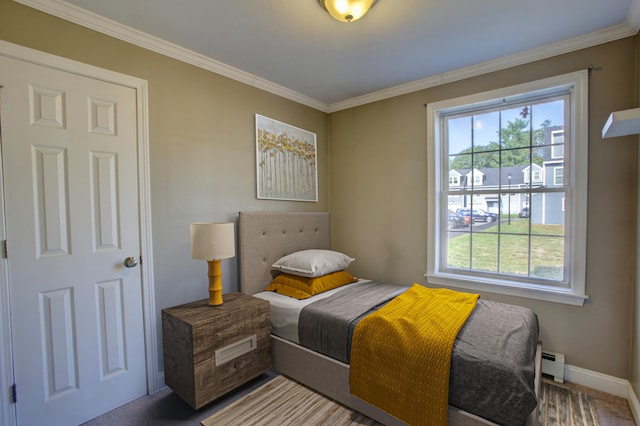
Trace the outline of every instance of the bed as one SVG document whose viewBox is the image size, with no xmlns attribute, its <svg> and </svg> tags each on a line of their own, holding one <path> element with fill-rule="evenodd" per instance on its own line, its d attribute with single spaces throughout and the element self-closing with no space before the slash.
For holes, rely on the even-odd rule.
<svg viewBox="0 0 640 426">
<path fill-rule="evenodd" d="M 269 295 L 262 293 L 264 289 L 273 279 L 272 264 L 283 256 L 298 251 L 308 249 L 330 249 L 329 214 L 312 212 L 240 212 L 238 220 L 239 236 L 239 256 L 240 290 L 245 293 L 269 299 Z M 272 333 L 272 356 L 274 369 L 287 376 L 385 425 L 399 425 L 404 424 L 396 418 L 352 395 L 349 390 L 349 365 L 333 358 L 308 349 L 283 337 L 292 338 L 281 323 L 274 326 L 280 336 Z M 496 424 L 471 412 L 449 405 L 448 416 L 450 425 L 487 425 Z M 537 344 L 535 352 L 535 377 L 534 384 L 536 399 L 539 394 L 540 382 L 541 346 Z M 527 426 L 537 424 L 537 408 L 531 411 L 526 421 Z M 272 300 L 272 312 L 277 307 Z"/>
</svg>

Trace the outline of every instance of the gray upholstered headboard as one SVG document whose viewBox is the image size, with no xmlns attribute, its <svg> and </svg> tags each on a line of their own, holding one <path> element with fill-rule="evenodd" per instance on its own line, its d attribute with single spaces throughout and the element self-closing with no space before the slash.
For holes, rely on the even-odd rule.
<svg viewBox="0 0 640 426">
<path fill-rule="evenodd" d="M 271 265 L 282 256 L 300 250 L 317 248 L 324 249 L 330 249 L 330 222 L 329 213 L 325 212 L 240 212 L 238 221 L 239 233 L 239 259 L 240 291 L 247 294 L 253 294 L 263 290 L 272 281 Z"/>
</svg>

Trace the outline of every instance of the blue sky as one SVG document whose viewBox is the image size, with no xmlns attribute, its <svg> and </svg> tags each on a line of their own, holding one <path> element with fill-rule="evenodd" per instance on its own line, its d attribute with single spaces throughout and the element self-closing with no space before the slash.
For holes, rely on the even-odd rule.
<svg viewBox="0 0 640 426">
<path fill-rule="evenodd" d="M 466 116 L 448 119 L 449 137 L 449 154 L 455 154 L 471 147 L 472 136 L 471 127 L 471 115 Z M 491 111 L 483 114 L 476 114 L 473 118 L 474 126 L 473 131 L 474 145 L 485 145 L 492 141 L 498 142 L 499 119 L 500 115 L 498 111 Z M 526 119 L 531 119 L 535 128 L 539 128 L 542 123 L 546 120 L 550 121 L 552 125 L 563 125 L 564 101 L 561 99 L 548 102 L 528 106 L 530 112 Z M 524 105 L 519 105 L 501 111 L 503 124 L 521 117 Z"/>
</svg>

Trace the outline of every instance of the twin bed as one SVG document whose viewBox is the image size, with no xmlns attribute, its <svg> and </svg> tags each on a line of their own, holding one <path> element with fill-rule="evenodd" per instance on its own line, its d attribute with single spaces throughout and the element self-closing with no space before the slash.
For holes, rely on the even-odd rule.
<svg viewBox="0 0 640 426">
<path fill-rule="evenodd" d="M 298 300 L 276 293 L 263 291 L 273 278 L 272 265 L 285 255 L 308 249 L 330 249 L 329 213 L 265 212 L 239 212 L 239 239 L 240 291 L 270 301 L 272 317 L 272 347 L 273 369 L 385 425 L 400 425 L 404 423 L 350 393 L 348 354 L 327 355 L 308 349 L 300 344 L 298 321 L 301 312 L 318 299 L 334 300 L 335 294 L 369 284 L 366 280 L 323 293 L 308 299 Z M 525 419 L 527 425 L 537 424 L 537 409 L 532 408 L 539 395 L 540 381 L 541 347 L 537 340 L 537 318 L 527 309 L 480 299 L 474 311 L 456 339 L 452 361 L 448 413 L 449 425 L 487 425 L 512 423 L 514 418 Z M 507 359 L 493 359 L 496 345 L 510 346 Z M 511 371 L 495 370 L 496 364 L 511 364 L 515 358 L 524 360 L 524 364 L 514 364 Z M 522 323 L 514 328 L 509 324 L 516 320 Z"/>
</svg>

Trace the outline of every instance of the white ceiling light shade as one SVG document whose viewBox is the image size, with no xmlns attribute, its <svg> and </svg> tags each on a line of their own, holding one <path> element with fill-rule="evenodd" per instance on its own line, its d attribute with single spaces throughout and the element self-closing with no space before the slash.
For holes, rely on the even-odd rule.
<svg viewBox="0 0 640 426">
<path fill-rule="evenodd" d="M 321 6 L 323 6 L 328 13 L 335 19 L 342 22 L 351 22 L 356 21 L 364 16 L 369 10 L 372 7 L 376 4 L 378 0 L 318 0 Z"/>
</svg>

